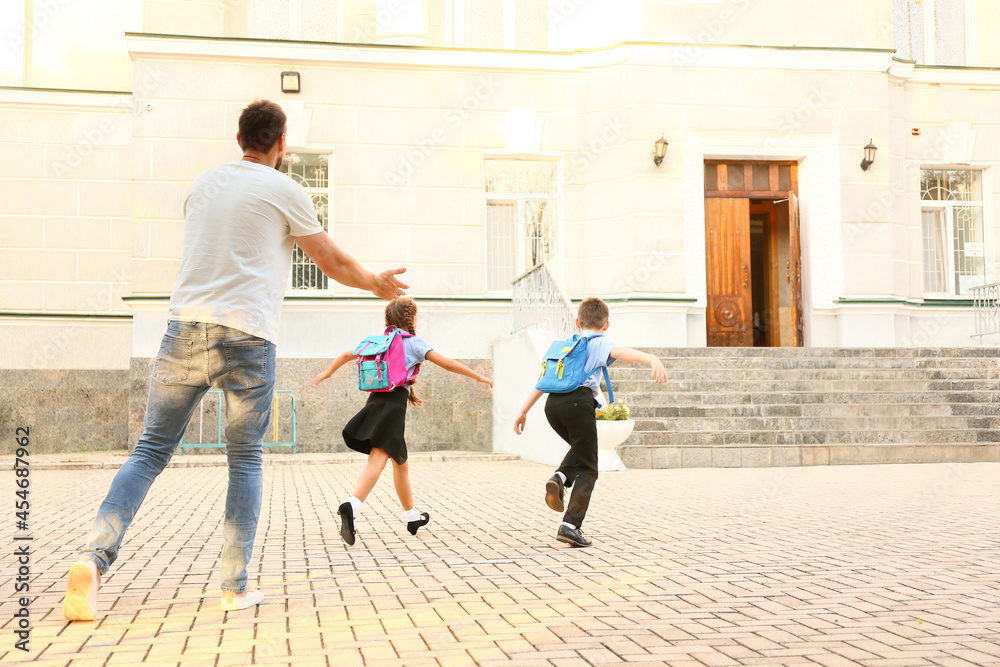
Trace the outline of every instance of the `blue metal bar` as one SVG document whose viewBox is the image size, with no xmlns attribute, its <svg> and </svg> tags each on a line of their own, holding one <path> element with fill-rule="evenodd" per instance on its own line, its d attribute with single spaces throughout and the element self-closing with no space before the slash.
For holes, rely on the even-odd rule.
<svg viewBox="0 0 1000 667">
<path fill-rule="evenodd" d="M 180 454 L 183 455 L 185 449 L 217 448 L 223 448 L 227 445 L 223 442 L 222 425 L 222 390 L 210 390 L 205 394 L 215 394 L 217 398 L 217 429 L 215 442 L 185 444 L 183 435 L 180 442 Z M 296 453 L 297 435 L 296 413 L 297 406 L 293 390 L 276 390 L 274 394 L 276 400 L 278 394 L 289 394 L 291 402 L 291 420 L 290 424 L 291 442 L 280 442 L 264 443 L 263 447 L 290 447 L 292 455 Z M 276 407 L 281 404 L 276 402 Z"/>
</svg>

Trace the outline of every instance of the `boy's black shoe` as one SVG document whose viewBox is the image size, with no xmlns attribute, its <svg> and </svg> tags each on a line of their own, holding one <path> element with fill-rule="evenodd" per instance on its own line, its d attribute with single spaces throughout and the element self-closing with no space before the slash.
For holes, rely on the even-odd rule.
<svg viewBox="0 0 1000 667">
<path fill-rule="evenodd" d="M 564 492 L 565 486 L 560 476 L 556 474 L 546 482 L 546 492 L 545 499 L 546 503 L 552 510 L 560 512 L 565 511 L 564 500 Z"/>
<path fill-rule="evenodd" d="M 341 518 L 341 523 L 340 534 L 344 542 L 349 545 L 355 545 L 355 534 L 353 508 L 349 501 L 339 505 L 338 512 Z"/>
<path fill-rule="evenodd" d="M 411 535 L 416 535 L 418 529 L 425 525 L 429 522 L 429 514 L 425 512 L 421 512 L 421 519 L 416 521 L 409 521 L 407 524 L 407 528 Z"/>
<path fill-rule="evenodd" d="M 592 545 L 592 542 L 583 536 L 581 530 L 572 528 L 566 525 L 560 525 L 557 534 L 557 540 L 575 547 L 588 547 Z"/>
</svg>

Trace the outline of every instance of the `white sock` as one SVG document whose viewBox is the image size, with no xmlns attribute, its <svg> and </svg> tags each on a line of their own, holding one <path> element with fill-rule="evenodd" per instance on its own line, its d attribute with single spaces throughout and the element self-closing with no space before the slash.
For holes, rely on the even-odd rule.
<svg viewBox="0 0 1000 667">
<path fill-rule="evenodd" d="M 408 510 L 404 510 L 405 516 L 407 522 L 419 521 L 422 520 L 422 516 L 418 510 L 414 507 Z"/>
<path fill-rule="evenodd" d="M 555 474 L 560 477 L 564 485 L 567 479 L 564 473 L 557 471 Z"/>
<path fill-rule="evenodd" d="M 362 501 L 356 497 L 352 496 L 348 501 L 352 507 L 353 515 L 356 518 L 359 514 L 362 505 Z"/>
<path fill-rule="evenodd" d="M 562 526 L 566 526 L 574 530 L 578 530 L 577 526 L 575 526 L 567 522 L 562 522 L 561 524 Z"/>
</svg>

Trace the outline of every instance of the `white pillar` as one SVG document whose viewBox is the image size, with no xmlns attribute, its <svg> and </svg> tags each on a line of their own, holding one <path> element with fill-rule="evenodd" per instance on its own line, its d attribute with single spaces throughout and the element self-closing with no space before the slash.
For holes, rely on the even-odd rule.
<svg viewBox="0 0 1000 667">
<path fill-rule="evenodd" d="M 415 46 L 432 46 L 432 39 L 429 28 L 429 17 L 427 0 L 377 0 L 377 16 L 379 31 L 375 43 L 380 44 Z"/>
</svg>

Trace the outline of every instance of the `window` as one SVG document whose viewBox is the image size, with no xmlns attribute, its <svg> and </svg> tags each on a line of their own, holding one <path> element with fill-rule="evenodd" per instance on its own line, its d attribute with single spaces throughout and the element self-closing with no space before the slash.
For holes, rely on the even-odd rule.
<svg viewBox="0 0 1000 667">
<path fill-rule="evenodd" d="M 288 153 L 280 169 L 302 186 L 310 194 L 316 209 L 317 218 L 324 230 L 328 232 L 329 183 L 328 179 L 330 155 L 326 154 Z M 293 249 L 291 273 L 291 290 L 328 290 L 328 278 L 305 254 L 297 243 Z"/>
<path fill-rule="evenodd" d="M 924 9 L 920 0 L 893 0 L 893 11 L 894 41 L 898 56 L 903 59 L 916 61 L 920 63 L 925 63 L 923 44 L 924 35 L 923 18 Z"/>
<path fill-rule="evenodd" d="M 934 29 L 934 65 L 967 65 L 967 47 L 966 43 L 967 27 L 965 0 L 935 0 L 933 9 L 934 17 L 933 23 Z"/>
<path fill-rule="evenodd" d="M 543 261 L 557 259 L 558 219 L 557 162 L 536 160 L 488 159 L 485 164 L 487 208 L 486 224 L 487 238 L 487 290 L 492 291 L 510 291 L 512 282 L 517 276 Z"/>
<path fill-rule="evenodd" d="M 902 58 L 915 61 L 919 64 L 961 66 L 974 65 L 976 61 L 977 44 L 976 5 L 972 0 L 893 0 L 893 18 L 894 40 L 898 55 Z"/>
<path fill-rule="evenodd" d="M 982 172 L 978 170 L 925 169 L 921 171 L 923 257 L 924 291 L 932 294 L 969 295 L 972 287 L 985 284 L 985 250 Z"/>
</svg>

